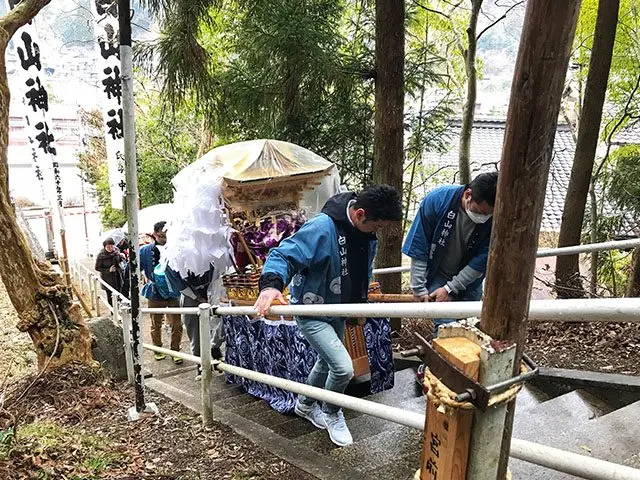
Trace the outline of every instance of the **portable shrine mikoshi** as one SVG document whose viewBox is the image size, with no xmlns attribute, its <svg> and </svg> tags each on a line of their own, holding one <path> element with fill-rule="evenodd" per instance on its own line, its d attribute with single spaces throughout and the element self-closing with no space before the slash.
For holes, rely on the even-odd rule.
<svg viewBox="0 0 640 480">
<path fill-rule="evenodd" d="M 318 212 L 328 198 L 338 192 L 339 180 L 336 167 L 330 162 L 304 148 L 289 143 L 269 140 L 262 140 L 226 146 L 225 151 L 218 155 L 215 161 L 233 165 L 224 175 L 222 181 L 222 191 L 228 222 L 231 227 L 230 239 L 233 270 L 224 274 L 222 280 L 229 302 L 238 305 L 253 305 L 259 293 L 258 284 L 263 264 L 271 248 L 276 247 L 282 240 L 295 233 L 306 220 Z M 369 372 L 369 364 L 362 322 L 346 326 L 344 341 L 353 361 L 355 375 L 360 376 Z"/>
</svg>

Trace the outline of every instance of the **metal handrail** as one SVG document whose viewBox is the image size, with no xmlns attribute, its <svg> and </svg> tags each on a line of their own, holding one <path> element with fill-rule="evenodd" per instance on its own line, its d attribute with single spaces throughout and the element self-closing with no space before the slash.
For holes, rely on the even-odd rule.
<svg viewBox="0 0 640 480">
<path fill-rule="evenodd" d="M 479 316 L 482 308 L 482 301 L 472 302 L 436 302 L 345 304 L 327 304 L 272 306 L 268 311 L 269 315 L 317 316 L 363 317 L 406 318 L 466 318 Z M 640 298 L 607 298 L 603 299 L 531 300 L 529 314 L 529 320 L 583 322 L 587 321 L 640 323 Z M 219 306 L 214 308 L 215 315 L 257 315 L 253 306 L 239 306 L 235 307 Z"/>
<path fill-rule="evenodd" d="M 95 278 L 101 285 L 126 302 L 129 302 L 130 299 L 107 283 L 98 275 L 83 264 L 79 262 L 74 261 L 73 264 L 75 268 L 79 267 L 84 270 L 91 277 Z"/>
<path fill-rule="evenodd" d="M 640 239 L 631 239 L 629 240 L 614 241 L 555 248 L 547 248 L 538 250 L 536 256 L 538 258 L 586 253 L 598 251 L 619 250 L 623 250 L 640 247 Z M 384 274 L 401 273 L 410 271 L 410 266 L 398 266 L 396 267 L 390 267 L 373 269 L 373 274 L 378 275 Z"/>
<path fill-rule="evenodd" d="M 211 361 L 215 370 L 241 377 L 295 393 L 306 395 L 319 401 L 323 401 L 412 428 L 424 430 L 426 415 L 331 391 L 286 379 L 227 364 L 218 360 Z M 559 471 L 579 476 L 592 480 L 640 480 L 640 470 L 599 459 L 523 440 L 512 438 L 510 456 L 528 462 Z M 142 348 L 201 364 L 201 358 L 188 354 L 144 343 Z M 201 345 L 201 352 L 209 348 Z M 208 395 L 202 397 L 208 399 Z"/>
</svg>

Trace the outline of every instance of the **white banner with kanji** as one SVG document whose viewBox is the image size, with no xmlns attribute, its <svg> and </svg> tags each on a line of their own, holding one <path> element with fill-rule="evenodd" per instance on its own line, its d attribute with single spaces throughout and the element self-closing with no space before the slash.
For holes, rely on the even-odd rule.
<svg viewBox="0 0 640 480">
<path fill-rule="evenodd" d="M 95 21 L 94 28 L 96 39 L 96 45 L 99 86 L 102 92 L 102 101 L 109 180 L 112 208 L 123 209 L 123 199 L 126 189 L 124 169 L 124 147 L 122 113 L 122 86 L 120 72 L 120 61 L 118 37 L 118 16 L 117 3 L 112 0 L 90 0 Z"/>
<path fill-rule="evenodd" d="M 40 47 L 34 20 L 17 31 L 12 40 L 15 47 L 19 62 L 17 72 L 19 83 L 22 87 L 16 94 L 23 104 L 26 123 L 26 132 L 30 145 L 32 162 L 35 176 L 41 187 L 44 204 L 50 203 L 50 198 L 55 198 L 60 211 L 63 205 L 62 187 L 60 169 L 52 126 L 49 115 L 49 102 L 48 93 L 43 83 L 44 78 Z M 9 8 L 13 9 L 18 2 L 14 0 L 8 0 Z"/>
</svg>

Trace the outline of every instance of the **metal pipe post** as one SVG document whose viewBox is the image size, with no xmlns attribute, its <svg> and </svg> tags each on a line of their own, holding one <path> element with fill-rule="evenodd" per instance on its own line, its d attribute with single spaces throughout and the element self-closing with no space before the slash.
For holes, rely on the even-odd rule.
<svg viewBox="0 0 640 480">
<path fill-rule="evenodd" d="M 126 180 L 126 210 L 128 222 L 128 233 L 132 246 L 129 259 L 130 271 L 130 284 L 131 320 L 133 340 L 133 366 L 135 377 L 135 386 L 136 394 L 135 409 L 139 413 L 146 409 L 142 384 L 143 379 L 141 369 L 139 352 L 140 346 L 139 307 L 139 274 L 138 257 L 139 253 L 138 238 L 138 192 L 135 138 L 134 111 L 133 72 L 131 26 L 131 9 L 129 0 L 118 0 L 119 30 L 122 90 L 122 100 L 125 174 Z"/>
<path fill-rule="evenodd" d="M 201 371 L 201 390 L 202 412 L 202 418 L 204 426 L 209 426 L 213 424 L 211 389 L 212 369 L 211 346 L 211 327 L 210 323 L 211 307 L 208 303 L 203 303 L 199 305 L 199 323 L 200 345 Z"/>
<path fill-rule="evenodd" d="M 118 295 L 114 295 L 112 296 L 113 302 L 113 308 L 112 312 L 113 320 L 116 324 L 119 324 L 120 322 L 119 316 L 120 300 Z"/>
<path fill-rule="evenodd" d="M 131 327 L 130 306 L 124 305 L 121 311 L 123 338 L 127 375 L 129 384 L 134 385 L 135 383 L 135 377 L 133 363 L 133 345 L 131 333 Z"/>
<path fill-rule="evenodd" d="M 94 291 L 96 286 L 95 283 L 90 275 L 88 275 L 87 278 L 87 284 L 91 305 L 91 309 L 95 311 L 96 305 L 96 300 L 95 293 Z"/>
<path fill-rule="evenodd" d="M 101 302 L 100 291 L 101 289 L 97 278 L 93 277 L 94 288 L 95 296 L 95 308 L 96 316 L 99 317 L 100 315 L 101 310 L 100 303 Z"/>
</svg>

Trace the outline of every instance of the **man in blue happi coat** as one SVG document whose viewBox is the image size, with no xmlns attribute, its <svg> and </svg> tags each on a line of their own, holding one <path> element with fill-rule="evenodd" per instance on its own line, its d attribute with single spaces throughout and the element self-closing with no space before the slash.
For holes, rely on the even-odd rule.
<svg viewBox="0 0 640 480">
<path fill-rule="evenodd" d="M 374 185 L 357 194 L 348 192 L 336 195 L 328 200 L 320 214 L 305 223 L 299 231 L 271 251 L 264 265 L 260 281 L 260 294 L 255 305 L 259 315 L 264 315 L 274 300 L 284 301 L 281 291 L 290 284 L 291 304 L 348 303 L 363 303 L 367 301 L 368 288 L 376 246 L 376 230 L 402 219 L 401 199 L 397 190 L 387 185 Z M 353 375 L 352 361 L 343 343 L 345 319 L 340 317 L 296 317 L 296 322 L 301 332 L 319 356 L 307 380 L 307 384 L 336 392 L 343 393 Z M 296 402 L 295 413 L 319 428 L 327 430 L 332 441 L 340 447 L 353 442 L 340 407 L 325 402 L 321 406 L 312 398 L 300 394 Z"/>
<path fill-rule="evenodd" d="M 420 302 L 431 301 L 441 302 L 448 301 L 477 301 L 482 299 L 482 283 L 485 276 L 492 224 L 492 217 L 496 195 L 498 172 L 479 174 L 469 185 L 448 185 L 434 189 L 423 199 L 403 245 L 402 252 L 411 258 L 411 286 L 415 300 Z M 434 322 L 434 337 L 439 326 L 454 321 L 454 318 L 436 318 Z"/>
</svg>

